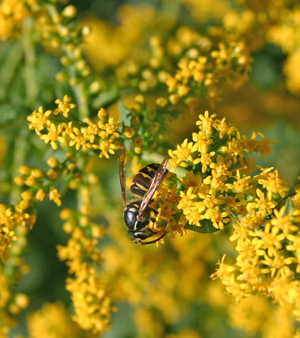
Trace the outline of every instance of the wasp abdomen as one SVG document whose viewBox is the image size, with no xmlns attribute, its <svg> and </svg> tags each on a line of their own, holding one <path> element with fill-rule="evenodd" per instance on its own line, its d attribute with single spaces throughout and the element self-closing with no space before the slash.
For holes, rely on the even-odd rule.
<svg viewBox="0 0 300 338">
<path fill-rule="evenodd" d="M 135 195 L 142 197 L 143 197 L 148 190 L 150 186 L 152 180 L 156 172 L 160 166 L 159 164 L 153 163 L 152 163 L 140 169 L 138 173 L 135 176 L 130 187 L 130 191 Z"/>
</svg>

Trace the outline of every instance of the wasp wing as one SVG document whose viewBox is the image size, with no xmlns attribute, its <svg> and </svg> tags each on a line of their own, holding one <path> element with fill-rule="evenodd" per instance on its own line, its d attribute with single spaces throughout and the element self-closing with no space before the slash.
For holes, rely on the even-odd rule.
<svg viewBox="0 0 300 338">
<path fill-rule="evenodd" d="M 139 216 L 143 216 L 144 213 L 147 207 L 151 201 L 154 194 L 157 189 L 163 180 L 165 174 L 167 170 L 168 157 L 166 157 L 161 164 L 159 168 L 155 174 L 152 180 L 149 188 L 145 194 L 141 202 L 139 209 Z"/>
</svg>

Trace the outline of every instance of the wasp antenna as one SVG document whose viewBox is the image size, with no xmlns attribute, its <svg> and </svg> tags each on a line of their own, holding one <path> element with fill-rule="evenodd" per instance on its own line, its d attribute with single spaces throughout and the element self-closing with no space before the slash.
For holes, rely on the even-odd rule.
<svg viewBox="0 0 300 338">
<path fill-rule="evenodd" d="M 119 172 L 120 182 L 122 194 L 123 210 L 125 209 L 127 204 L 126 201 L 126 177 L 125 164 L 125 160 L 126 150 L 124 146 L 120 148 L 119 157 Z"/>
</svg>

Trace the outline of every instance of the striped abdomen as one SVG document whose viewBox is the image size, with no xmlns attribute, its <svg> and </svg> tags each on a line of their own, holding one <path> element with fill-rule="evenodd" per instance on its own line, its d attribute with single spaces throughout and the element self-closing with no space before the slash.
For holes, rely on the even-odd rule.
<svg viewBox="0 0 300 338">
<path fill-rule="evenodd" d="M 148 165 L 147 165 L 139 170 L 139 171 L 135 176 L 131 185 L 130 188 L 131 193 L 138 196 L 143 197 L 148 190 L 150 186 L 152 180 L 156 172 L 160 166 L 159 164 L 153 163 Z"/>
</svg>

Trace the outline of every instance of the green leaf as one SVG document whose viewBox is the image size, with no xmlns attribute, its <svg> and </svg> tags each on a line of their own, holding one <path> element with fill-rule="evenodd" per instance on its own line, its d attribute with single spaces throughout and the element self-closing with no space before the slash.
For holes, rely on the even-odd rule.
<svg viewBox="0 0 300 338">
<path fill-rule="evenodd" d="M 118 101 L 118 106 L 120 117 L 120 121 L 124 123 L 125 126 L 130 126 L 130 121 L 131 113 L 129 109 L 120 101 Z"/>
<path fill-rule="evenodd" d="M 0 56 L 0 76 L 1 82 L 0 95 L 0 99 L 3 100 L 7 98 L 7 94 L 11 84 L 20 74 L 18 71 L 19 67 L 21 66 L 23 54 L 22 45 L 18 42 L 14 42 L 12 43 L 8 43 L 1 45 Z"/>
<path fill-rule="evenodd" d="M 197 226 L 187 223 L 184 228 L 188 230 L 191 230 L 200 233 L 211 233 L 221 230 L 214 227 L 211 221 L 207 220 L 203 220 L 202 222 L 201 220 L 201 226 Z"/>
</svg>

